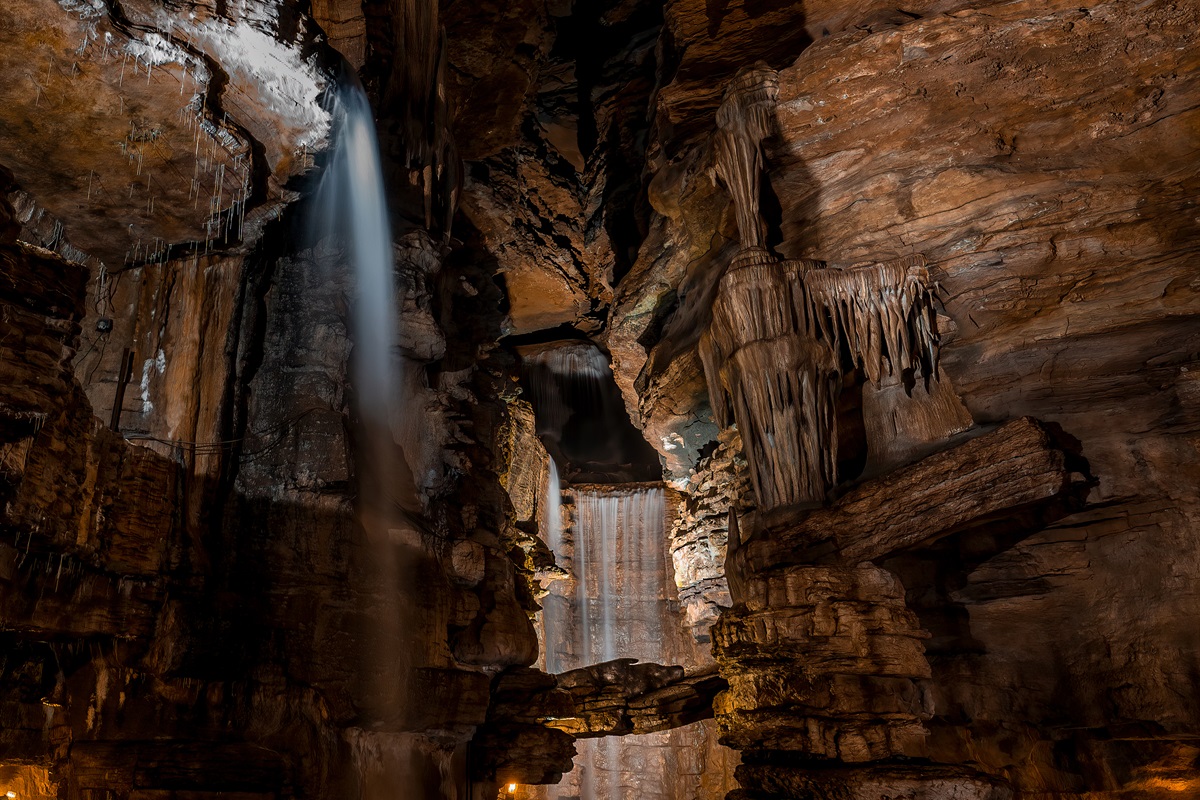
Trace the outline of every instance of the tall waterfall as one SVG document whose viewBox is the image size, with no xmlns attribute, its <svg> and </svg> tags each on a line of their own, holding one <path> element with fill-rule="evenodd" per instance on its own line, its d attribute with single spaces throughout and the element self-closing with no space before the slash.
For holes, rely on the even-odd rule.
<svg viewBox="0 0 1200 800">
<path fill-rule="evenodd" d="M 315 201 L 320 233 L 343 245 L 349 263 L 353 287 L 350 332 L 353 345 L 350 380 L 358 422 L 357 451 L 358 514 L 370 547 L 362 565 L 367 580 L 360 594 L 364 606 L 362 703 L 366 712 L 363 727 L 350 736 L 362 797 L 374 800 L 390 797 L 453 797 L 452 787 L 436 792 L 426 791 L 414 737 L 406 732 L 419 699 L 410 695 L 410 679 L 418 665 L 415 644 L 426 635 L 416 614 L 414 566 L 419 553 L 402 509 L 412 490 L 412 477 L 396 438 L 402 422 L 400 360 L 397 350 L 398 302 L 391 231 L 379 148 L 371 106 L 361 87 L 355 82 L 341 85 L 331 102 L 335 128 L 330 159 Z"/>
<path fill-rule="evenodd" d="M 364 428 L 363 442 L 369 449 L 367 461 L 370 482 L 377 489 L 390 485 L 396 469 L 394 447 L 379 445 L 393 442 L 391 429 L 396 417 L 399 382 L 393 350 L 397 340 L 397 303 L 394 279 L 392 239 L 380 156 L 371 104 L 360 86 L 355 82 L 340 85 L 334 104 L 335 125 L 334 144 L 326 176 L 318 197 L 320 215 L 344 240 L 352 268 L 355 286 L 352 331 L 353 341 L 353 386 L 357 401 L 357 411 Z"/>
<path fill-rule="evenodd" d="M 551 456 L 548 460 L 546 500 L 540 523 L 541 534 L 548 548 L 557 556 L 563 552 L 562 506 L 561 500 L 562 492 L 561 481 L 556 461 Z M 552 674 L 563 671 L 557 651 L 551 649 L 550 643 L 561 639 L 567 630 L 569 608 L 558 598 L 551 595 L 546 598 L 543 610 L 543 628 L 545 671 Z"/>
<path fill-rule="evenodd" d="M 573 581 L 556 582 L 545 602 L 543 617 L 548 672 L 561 672 L 625 656 L 660 663 L 671 662 L 666 643 L 671 637 L 664 627 L 666 588 L 665 500 L 662 487 L 642 485 L 591 485 L 570 488 L 574 502 L 573 524 L 554 545 L 547 539 L 560 565 L 568 570 Z M 638 757 L 629 755 L 637 743 L 608 738 L 577 741 L 576 769 L 559 786 L 549 787 L 548 798 L 578 797 L 582 800 L 630 800 L 643 796 L 631 786 L 619 785 L 620 774 L 638 769 Z M 650 785 L 669 783 L 663 775 L 659 780 L 649 779 Z"/>
</svg>

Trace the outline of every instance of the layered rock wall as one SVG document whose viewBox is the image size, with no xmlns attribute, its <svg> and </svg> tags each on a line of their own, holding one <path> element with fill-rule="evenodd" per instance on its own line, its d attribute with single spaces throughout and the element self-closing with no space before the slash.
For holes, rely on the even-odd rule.
<svg viewBox="0 0 1200 800">
<path fill-rule="evenodd" d="M 717 704 L 724 737 L 745 750 L 738 797 L 1170 797 L 1196 791 L 1197 447 L 1197 88 L 1196 8 L 1175 2 L 859 2 L 399 3 L 293 2 L 197 3 L 188 12 L 150 2 L 20 0 L 0 12 L 0 163 L 0 306 L 0 639 L 0 778 L 24 797 L 236 792 L 242 797 L 381 795 L 408 784 L 429 795 L 468 789 L 466 742 L 502 716 L 505 681 L 534 661 L 539 582 L 562 573 L 538 535 L 545 468 L 531 409 L 519 398 L 517 350 L 588 334 L 608 353 L 626 409 L 681 496 L 663 538 L 663 618 L 675 661 L 691 671 L 709 664 L 708 637 L 731 688 Z M 745 244 L 762 249 L 765 264 L 844 275 L 858 263 L 926 263 L 941 379 L 898 362 L 891 341 L 841 353 L 822 479 L 827 509 L 758 509 L 746 451 L 703 367 L 699 346 L 731 260 Z M 401 232 L 395 250 L 406 396 L 413 412 L 392 431 L 412 475 L 412 572 L 388 573 L 358 526 L 355 489 L 363 477 L 348 361 L 350 292 L 335 243 L 301 239 L 309 219 L 290 203 L 309 190 L 328 122 L 318 96 L 337 70 L 313 18 L 377 94 Z M 625 769 L 613 744 L 596 744 L 595 764 L 639 797 L 719 796 L 733 761 L 701 747 L 718 722 L 630 738 Z M 753 113 L 755 148 L 739 148 L 718 108 L 731 79 L 759 62 L 779 94 L 771 114 Z M 830 277 L 822 338 L 883 341 L 837 325 L 869 286 L 840 291 Z M 798 465 L 755 462 L 760 488 Z M 511 736 L 501 731 L 484 749 L 507 754 Z"/>
<path fill-rule="evenodd" d="M 1195 445 L 1189 389 L 1197 303 L 1186 264 L 1195 259 L 1196 231 L 1187 199 L 1194 187 L 1192 9 L 1167 3 L 1059 5 L 938 3 L 895 14 L 865 3 L 843 8 L 726 8 L 724 16 L 693 10 L 693 40 L 740 45 L 746 59 L 736 65 L 710 54 L 707 69 L 727 76 L 761 57 L 780 70 L 778 122 L 764 149 L 766 242 L 784 259 L 818 259 L 839 267 L 921 253 L 947 295 L 939 318 L 943 372 L 975 425 L 989 426 L 1027 413 L 1052 422 L 1077 437 L 1099 483 L 1088 509 L 1014 544 L 1001 538 L 880 560 L 904 582 L 908 602 L 928 631 L 932 710 L 929 745 L 940 760 L 979 763 L 1020 796 L 1056 796 L 1078 792 L 1154 792 L 1191 784 L 1177 771 L 1196 721 L 1154 686 L 1192 693 L 1175 679 L 1192 641 L 1176 621 L 1195 617 L 1193 593 L 1141 552 L 1170 553 L 1170 574 L 1191 573 L 1195 559 L 1181 532 L 1195 526 L 1195 499 L 1180 481 Z M 713 178 L 704 127 L 685 133 L 682 65 L 659 106 L 663 158 L 653 163 L 648 193 L 655 210 L 640 260 L 615 294 L 608 341 L 627 402 L 655 446 L 686 442 L 710 408 L 689 334 L 705 323 L 712 293 L 740 226 Z M 884 419 L 904 445 L 867 454 L 867 475 L 889 471 L 921 454 L 923 420 L 906 433 L 908 406 L 863 391 L 862 417 Z M 780 37 L 746 40 L 779 24 L 781 15 L 813 35 L 782 57 Z M 659 450 L 678 476 L 697 463 L 701 443 Z M 697 89 L 688 97 L 698 114 L 713 114 L 720 95 Z M 692 43 L 683 64 L 697 71 L 706 51 Z M 1155 730 L 1154 744 L 1134 744 L 1132 729 Z M 929 421 L 939 424 L 962 413 L 945 404 Z M 800 783 L 779 782 L 772 791 L 801 792 Z"/>
</svg>

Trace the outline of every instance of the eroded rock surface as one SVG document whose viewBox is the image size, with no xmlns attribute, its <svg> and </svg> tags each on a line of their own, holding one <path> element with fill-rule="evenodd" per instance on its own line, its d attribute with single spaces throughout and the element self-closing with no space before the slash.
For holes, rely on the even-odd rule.
<svg viewBox="0 0 1200 800">
<path fill-rule="evenodd" d="M 535 670 L 515 670 L 502 673 L 493 684 L 488 719 L 474 739 L 478 754 L 472 768 L 480 779 L 503 783 L 538 784 L 557 783 L 573 766 L 576 740 L 610 736 L 640 735 L 677 728 L 712 718 L 714 696 L 727 686 L 714 668 L 688 675 L 683 667 L 637 663 L 635 659 L 621 659 L 552 675 Z"/>
<path fill-rule="evenodd" d="M 190 3 L 15 0 L 0 10 L 0 661 L 0 783 L 23 797 L 232 793 L 247 800 L 465 782 L 468 740 L 486 788 L 562 777 L 576 733 L 626 733 L 579 740 L 608 781 L 636 798 L 722 798 L 731 786 L 733 754 L 710 743 L 719 732 L 744 750 L 734 798 L 1166 798 L 1197 792 L 1197 709 L 1199 340 L 1197 10 L 1187 3 L 927 1 L 748 2 L 453 3 L 259 0 Z M 607 358 L 630 420 L 661 457 L 672 509 L 663 534 L 661 609 L 631 617 L 630 630 L 661 630 L 686 671 L 586 670 L 555 678 L 525 668 L 539 657 L 532 618 L 571 582 L 545 541 L 548 463 L 534 408 L 518 386 L 521 353 L 585 335 Z M 754 487 L 800 466 L 752 460 L 699 356 L 730 261 L 749 243 L 768 267 L 844 275 L 860 264 L 923 264 L 921 311 L 939 346 L 936 382 L 877 330 L 844 327 L 863 289 L 826 286 L 826 336 L 847 342 L 824 414 L 823 484 L 806 508 L 761 502 Z M 412 475 L 410 543 L 422 554 L 401 582 L 366 542 L 355 514 L 362 469 L 349 362 L 351 293 L 337 242 L 301 239 L 310 219 L 291 203 L 310 191 L 327 130 L 320 95 L 336 74 L 337 50 L 357 69 L 376 102 L 395 207 L 399 348 L 412 415 L 392 432 Z M 752 114 L 756 148 L 736 150 L 718 111 L 729 83 L 750 67 L 772 76 L 772 113 Z M 714 657 L 728 685 L 711 720 L 659 730 L 706 714 Z M 745 304 L 737 324 L 758 324 L 781 304 Z M 567 544 L 576 512 L 569 486 L 561 514 Z M 588 790 L 577 768 L 558 793 Z M 748 182 L 727 166 L 760 164 Z"/>
<path fill-rule="evenodd" d="M 261 217 L 297 195 L 285 185 L 311 166 L 310 153 L 325 145 L 330 119 L 319 98 L 331 79 L 330 56 L 315 43 L 316 27 L 287 2 L 260 0 L 231 7 L 224 2 L 194 4 L 187 15 L 151 2 L 126 2 L 33 0 L 4 6 L 0 71 L 12 78 L 4 81 L 5 124 L 0 127 L 0 145 L 19 185 L 69 229 L 73 245 L 113 268 L 163 258 L 170 247 L 186 244 L 201 251 L 255 237 Z"/>
</svg>

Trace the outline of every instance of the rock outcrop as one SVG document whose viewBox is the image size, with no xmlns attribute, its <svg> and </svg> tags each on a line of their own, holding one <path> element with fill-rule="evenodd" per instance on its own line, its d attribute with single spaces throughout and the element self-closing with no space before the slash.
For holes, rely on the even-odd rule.
<svg viewBox="0 0 1200 800">
<path fill-rule="evenodd" d="M 508 782 L 522 800 L 592 796 L 642 800 L 960 798 L 967 800 L 1154 799 L 1198 794 L 1199 364 L 1199 9 L 1182 2 L 931 0 L 780 3 L 745 0 L 441 3 L 418 0 L 9 0 L 0 9 L 0 794 L 45 798 L 459 796 L 490 800 Z M 404 418 L 369 443 L 356 413 L 352 284 L 338 237 L 321 235 L 306 206 L 328 161 L 330 88 L 356 75 L 373 101 L 391 201 Z M 405 465 L 401 526 L 374 538 L 363 532 L 368 449 L 383 444 Z M 554 366 L 597 373 L 597 383 L 534 385 Z M 652 492 L 660 513 L 608 500 Z M 575 561 L 614 565 L 604 584 Z M 634 528 L 662 546 L 630 547 Z M 606 603 L 618 586 L 637 607 Z"/>
<path fill-rule="evenodd" d="M 298 194 L 287 183 L 313 166 L 313 154 L 326 144 L 329 119 L 319 97 L 332 80 L 332 53 L 319 48 L 313 23 L 283 0 L 255 0 L 232 7 L 223 2 L 196 4 L 188 14 L 146 2 L 32 0 L 6 5 L 0 18 L 0 72 L 13 78 L 5 80 L 2 98 L 9 121 L 0 134 L 5 163 L 21 187 L 68 229 L 72 245 L 104 262 L 110 270 L 165 258 L 171 248 L 202 252 L 254 239 L 262 223 Z"/>
<path fill-rule="evenodd" d="M 1184 198 L 1195 189 L 1193 10 L 1174 5 L 923 3 L 902 13 L 871 3 L 803 8 L 670 3 L 668 24 L 688 24 L 686 55 L 668 65 L 660 98 L 647 193 L 653 209 L 638 263 L 615 290 L 607 341 L 627 405 L 680 486 L 691 468 L 701 475 L 714 416 L 712 392 L 698 380 L 697 332 L 705 329 L 725 269 L 742 245 L 740 211 L 715 173 L 720 151 L 711 142 L 723 86 L 740 70 L 762 60 L 779 75 L 776 123 L 763 141 L 764 180 L 737 191 L 760 202 L 766 248 L 781 262 L 819 261 L 837 267 L 923 255 L 945 306 L 936 304 L 941 372 L 952 391 L 942 397 L 917 384 L 840 386 L 838 472 L 863 484 L 835 489 L 831 510 L 810 512 L 831 525 L 824 551 L 793 540 L 772 551 L 770 558 L 870 559 L 900 578 L 909 610 L 926 632 L 929 700 L 925 755 L 945 764 L 973 764 L 975 792 L 1012 791 L 1017 797 L 1190 788 L 1185 738 L 1196 724 L 1175 698 L 1195 694 L 1177 680 L 1193 639 L 1178 621 L 1195 618 L 1197 597 L 1184 580 L 1166 576 L 1161 558 L 1141 554 L 1168 553 L 1166 571 L 1191 574 L 1196 550 L 1185 539 L 1196 523 L 1196 497 L 1178 477 L 1191 472 L 1195 407 L 1191 391 L 1198 306 L 1186 264 L 1194 260 L 1197 228 Z M 850 516 L 833 523 L 843 491 L 847 500 L 974 425 L 985 429 L 1028 415 L 1059 425 L 1078 439 L 1097 480 L 1091 506 L 1017 539 L 995 531 L 888 555 L 886 537 L 860 539 Z M 964 497 L 994 498 L 993 483 L 927 498 L 950 513 Z M 810 784 L 775 783 L 772 792 L 804 792 Z M 752 765 L 758 787 L 777 764 Z M 1012 517 L 1037 529 L 1048 520 L 1018 512 Z M 1156 731 L 1144 749 L 1131 731 Z M 795 38 L 765 35 L 790 23 Z M 723 43 L 744 57 L 735 63 L 721 49 Z"/>
<path fill-rule="evenodd" d="M 526 785 L 557 783 L 573 766 L 576 740 L 610 736 L 639 735 L 681 727 L 712 717 L 714 696 L 728 686 L 713 668 L 688 675 L 683 667 L 636 663 L 636 659 L 621 659 L 553 675 L 523 668 L 502 673 L 493 684 L 487 722 L 479 730 L 473 742 L 477 759 L 471 767 L 477 779 L 498 784 L 515 783 Z"/>
<path fill-rule="evenodd" d="M 733 602 L 714 626 L 714 653 L 730 688 L 718 699 L 717 716 L 725 743 L 744 751 L 739 780 L 752 797 L 786 797 L 787 778 L 774 775 L 773 765 L 811 762 L 815 769 L 805 779 L 817 796 L 836 796 L 845 784 L 857 782 L 845 768 L 827 772 L 828 765 L 884 763 L 900 758 L 938 757 L 926 747 L 924 723 L 937 711 L 922 640 L 931 637 L 907 603 L 905 587 L 895 574 L 873 565 L 899 553 L 919 551 L 953 539 L 969 541 L 976 554 L 998 551 L 1084 506 L 1092 485 L 1085 461 L 1042 426 L 1027 418 L 928 458 L 888 476 L 864 483 L 828 507 L 809 512 L 772 531 L 760 517 L 745 542 L 731 539 L 727 568 Z M 1003 782 L 964 771 L 954 780 L 945 771 L 893 768 L 917 792 L 957 791 L 972 798 L 977 787 L 996 792 Z"/>
</svg>

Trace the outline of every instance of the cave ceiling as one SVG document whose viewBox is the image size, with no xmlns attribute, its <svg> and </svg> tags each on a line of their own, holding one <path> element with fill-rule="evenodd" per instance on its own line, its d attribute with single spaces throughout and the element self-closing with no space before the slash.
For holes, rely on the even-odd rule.
<svg viewBox="0 0 1200 800">
<path fill-rule="evenodd" d="M 285 3 L 255 2 L 225 10 L 226 4 L 190 4 L 186 12 L 152 2 L 105 3 L 99 0 L 6 4 L 0 34 L 3 39 L 3 143 L 18 185 L 57 220 L 70 220 L 68 237 L 75 247 L 114 269 L 162 255 L 171 246 L 211 248 L 239 241 L 241 228 L 298 195 L 285 187 L 291 178 L 310 168 L 328 133 L 328 116 L 318 99 L 331 74 L 314 52 L 315 26 Z"/>
</svg>

